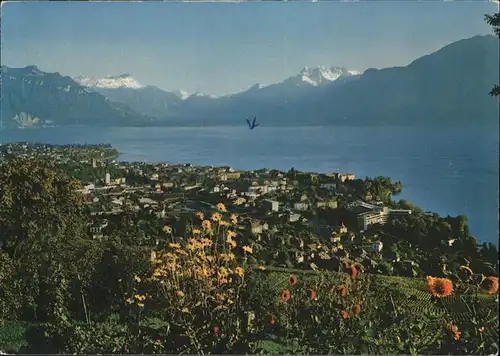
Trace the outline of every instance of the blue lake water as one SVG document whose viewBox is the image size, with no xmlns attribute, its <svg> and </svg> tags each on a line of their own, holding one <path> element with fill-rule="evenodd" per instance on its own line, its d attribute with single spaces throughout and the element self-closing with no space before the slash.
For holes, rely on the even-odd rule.
<svg viewBox="0 0 500 356">
<path fill-rule="evenodd" d="M 498 148 L 498 127 L 486 129 L 383 127 L 376 128 L 344 127 L 259 127 L 252 131 L 242 127 L 173 127 L 151 128 L 57 128 L 37 130 L 21 130 L 3 131 L 1 139 L 4 143 L 16 141 L 41 142 L 57 144 L 72 143 L 110 143 L 122 153 L 120 160 L 199 164 L 206 165 L 227 165 L 239 169 L 275 168 L 286 171 L 292 167 L 299 170 L 321 172 L 351 172 L 360 177 L 381 175 L 390 177 L 403 183 L 403 192 L 399 197 L 412 201 L 426 210 L 434 211 L 442 215 L 467 215 L 471 232 L 482 241 L 498 243 L 498 191 L 499 187 Z"/>
</svg>

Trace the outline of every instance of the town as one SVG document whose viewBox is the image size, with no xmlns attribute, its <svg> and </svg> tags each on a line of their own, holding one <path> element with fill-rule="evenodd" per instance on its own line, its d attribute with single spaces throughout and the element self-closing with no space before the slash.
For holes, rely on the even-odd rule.
<svg viewBox="0 0 500 356">
<path fill-rule="evenodd" d="M 408 219 L 429 219 L 440 226 L 439 249 L 450 249 L 460 234 L 468 234 L 463 225 L 455 229 L 455 221 L 464 218 L 441 218 L 436 214 L 425 212 L 406 201 L 393 201 L 393 196 L 401 192 L 402 184 L 385 177 L 359 179 L 351 173 L 315 173 L 301 172 L 291 169 L 287 172 L 269 169 L 242 171 L 229 167 L 195 166 L 188 164 L 173 164 L 117 161 L 118 151 L 109 145 L 77 145 L 59 146 L 40 144 L 18 143 L 0 146 L 0 159 L 13 155 L 53 160 L 67 173 L 80 181 L 88 223 L 88 234 L 91 239 L 132 238 L 137 245 L 156 246 L 162 241 L 162 226 L 172 226 L 176 235 L 185 237 L 187 225 L 196 211 L 208 216 L 220 201 L 237 215 L 244 229 L 240 233 L 254 245 L 255 263 L 281 267 L 338 269 L 341 258 L 351 258 L 363 266 L 368 272 L 414 276 L 420 275 L 432 268 L 442 270 L 442 266 L 427 262 L 435 257 L 435 251 L 426 253 L 418 243 L 409 237 L 402 239 L 397 235 L 406 233 Z"/>
<path fill-rule="evenodd" d="M 334 340 L 304 337 L 319 330 L 318 323 L 335 332 L 348 324 L 355 334 L 364 333 L 366 322 L 376 324 L 379 335 L 393 336 L 392 326 L 406 330 L 422 320 L 430 324 L 428 332 L 445 340 L 441 350 L 456 350 L 462 331 L 482 333 L 470 340 L 491 340 L 498 336 L 498 300 L 498 250 L 494 244 L 481 243 L 469 233 L 466 216 L 442 217 L 396 197 L 402 190 L 402 184 L 386 177 L 360 179 L 353 174 L 302 172 L 292 168 L 285 172 L 267 168 L 247 171 L 226 167 L 119 161 L 120 153 L 110 145 L 59 145 L 15 143 L 0 146 L 0 311 L 0 347 L 7 350 L 57 352 L 142 352 L 183 353 L 187 345 L 194 345 L 193 352 L 270 352 L 277 347 L 287 354 L 297 346 L 307 350 L 346 352 L 350 338 L 337 333 Z M 358 350 L 372 349 L 375 355 L 415 349 L 393 341 L 380 345 L 379 339 L 365 339 Z M 464 313 L 464 304 L 481 306 L 478 313 Z M 435 344 L 419 343 L 419 350 L 435 349 Z M 197 322 L 205 326 L 198 331 L 192 331 Z M 478 351 L 486 346 L 466 344 Z M 195 344 L 200 336 L 208 343 Z M 451 322 L 441 322 L 449 314 Z"/>
</svg>

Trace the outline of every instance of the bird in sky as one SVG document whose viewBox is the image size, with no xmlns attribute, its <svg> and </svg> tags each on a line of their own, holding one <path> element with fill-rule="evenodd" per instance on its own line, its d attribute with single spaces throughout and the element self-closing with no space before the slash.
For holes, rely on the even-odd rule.
<svg viewBox="0 0 500 356">
<path fill-rule="evenodd" d="M 252 123 L 248 120 L 250 119 L 246 119 L 247 123 L 249 127 L 249 129 L 253 130 L 256 127 L 260 125 L 256 123 L 256 117 L 254 117 Z"/>
</svg>

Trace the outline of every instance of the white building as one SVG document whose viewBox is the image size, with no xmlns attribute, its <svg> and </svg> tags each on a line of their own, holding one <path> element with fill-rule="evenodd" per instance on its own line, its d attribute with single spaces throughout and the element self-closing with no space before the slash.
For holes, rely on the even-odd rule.
<svg viewBox="0 0 500 356">
<path fill-rule="evenodd" d="M 271 208 L 271 211 L 278 211 L 279 209 L 279 202 L 277 201 L 271 200 L 267 200 L 267 201 Z"/>
<path fill-rule="evenodd" d="M 324 189 L 332 190 L 336 189 L 336 184 L 334 183 L 324 183 L 319 186 Z"/>
<path fill-rule="evenodd" d="M 111 177 L 109 173 L 106 173 L 105 177 L 105 181 L 106 185 L 110 185 L 111 181 Z"/>
<path fill-rule="evenodd" d="M 294 209 L 298 211 L 307 211 L 309 207 L 308 203 L 300 202 L 298 203 L 294 203 Z"/>
</svg>

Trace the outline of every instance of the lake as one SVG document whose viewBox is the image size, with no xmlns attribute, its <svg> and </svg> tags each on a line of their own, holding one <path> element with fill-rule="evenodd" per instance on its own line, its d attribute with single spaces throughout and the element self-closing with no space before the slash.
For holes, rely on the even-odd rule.
<svg viewBox="0 0 500 356">
<path fill-rule="evenodd" d="M 246 126 L 236 127 L 172 127 L 150 128 L 95 128 L 81 127 L 2 131 L 3 143 L 17 141 L 40 142 L 57 144 L 74 143 L 110 143 L 122 153 L 119 160 L 177 163 L 187 163 L 216 166 L 225 165 L 238 169 L 274 168 L 286 171 L 292 167 L 298 170 L 316 172 L 351 172 L 359 177 L 372 176 L 388 176 L 403 183 L 403 192 L 397 199 L 404 198 L 425 209 L 444 215 L 467 215 L 471 233 L 480 240 L 498 244 L 498 181 L 499 177 L 498 160 L 498 127 L 486 129 L 391 127 L 269 127 L 261 126 L 251 131 Z"/>
</svg>

